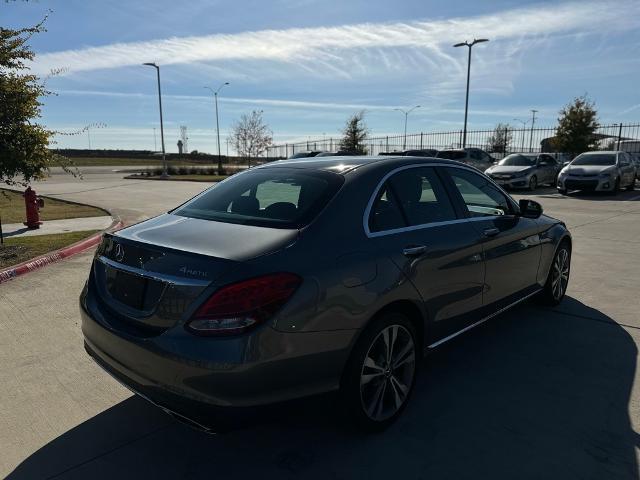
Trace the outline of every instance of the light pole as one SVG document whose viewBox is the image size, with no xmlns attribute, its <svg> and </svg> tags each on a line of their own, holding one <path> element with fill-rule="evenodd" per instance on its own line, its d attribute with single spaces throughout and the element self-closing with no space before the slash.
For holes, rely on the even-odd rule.
<svg viewBox="0 0 640 480">
<path fill-rule="evenodd" d="M 154 145 L 154 154 L 157 150 L 157 146 L 156 133 L 156 129 L 157 128 L 153 127 Z"/>
<path fill-rule="evenodd" d="M 462 148 L 466 148 L 467 125 L 469 92 L 470 78 L 471 52 L 472 48 L 475 44 L 490 41 L 487 39 L 475 39 L 470 43 L 466 41 L 461 43 L 455 44 L 454 47 L 468 46 L 468 66 L 467 73 L 466 92 L 465 109 L 464 124 L 463 137 Z"/>
<path fill-rule="evenodd" d="M 521 143 L 521 151 L 524 152 L 525 135 L 526 125 L 528 124 L 528 120 L 524 121 L 518 118 L 514 118 L 513 120 L 518 122 L 522 124 Z"/>
<path fill-rule="evenodd" d="M 529 151 L 530 153 L 532 150 L 533 133 L 535 122 L 535 116 L 538 111 L 538 110 L 533 109 L 531 110 L 532 114 L 532 121 L 530 134 Z"/>
<path fill-rule="evenodd" d="M 160 74 L 160 70 L 159 66 L 154 63 L 150 62 L 149 63 L 145 63 L 142 65 L 150 66 L 155 68 L 157 73 L 158 94 L 159 102 L 160 121 L 161 139 L 162 155 L 163 165 L 163 169 L 162 178 L 168 178 L 164 138 L 163 125 L 163 119 L 162 106 L 161 93 Z"/>
<path fill-rule="evenodd" d="M 218 175 L 222 175 L 221 147 L 220 146 L 219 124 L 218 107 L 218 102 L 217 100 L 219 91 L 225 86 L 230 84 L 228 82 L 224 82 L 218 89 L 214 91 L 211 87 L 206 86 L 204 87 L 212 92 L 214 96 L 215 105 L 216 121 L 217 142 L 218 164 Z"/>
<path fill-rule="evenodd" d="M 94 123 L 88 124 L 85 128 L 87 132 L 88 138 L 88 147 L 90 151 L 91 149 L 91 139 L 90 132 L 91 128 L 105 128 L 106 124 L 99 122 L 98 123 Z"/>
<path fill-rule="evenodd" d="M 421 105 L 417 105 L 408 110 L 400 109 L 401 108 L 396 108 L 393 110 L 399 111 L 403 113 L 405 117 L 404 124 L 404 133 L 403 146 L 403 150 L 406 150 L 406 144 L 407 128 L 407 124 L 408 114 L 412 112 L 414 110 L 421 107 L 419 106 Z"/>
</svg>

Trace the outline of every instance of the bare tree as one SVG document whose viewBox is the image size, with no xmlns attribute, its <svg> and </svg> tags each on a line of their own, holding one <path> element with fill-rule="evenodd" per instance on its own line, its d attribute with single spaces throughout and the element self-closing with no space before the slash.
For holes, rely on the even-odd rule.
<svg viewBox="0 0 640 480">
<path fill-rule="evenodd" d="M 243 114 L 238 122 L 233 126 L 232 137 L 232 143 L 240 156 L 248 159 L 250 166 L 251 158 L 256 158 L 266 150 L 272 143 L 272 132 L 264 122 L 262 116 L 262 111 L 254 111 L 249 114 Z"/>
<path fill-rule="evenodd" d="M 508 124 L 498 123 L 494 129 L 493 133 L 489 137 L 487 143 L 487 150 L 492 153 L 501 153 L 506 155 L 508 148 L 511 143 L 513 138 L 512 127 Z"/>
</svg>

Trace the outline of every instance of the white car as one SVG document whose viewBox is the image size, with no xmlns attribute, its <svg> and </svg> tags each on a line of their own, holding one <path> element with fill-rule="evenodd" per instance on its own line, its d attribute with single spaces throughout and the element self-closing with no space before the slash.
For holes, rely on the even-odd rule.
<svg viewBox="0 0 640 480">
<path fill-rule="evenodd" d="M 558 192 L 564 195 L 570 190 L 605 191 L 615 194 L 622 188 L 633 190 L 635 183 L 635 166 L 629 154 L 621 151 L 596 151 L 581 153 L 568 165 L 563 168 L 558 177 L 557 186 Z"/>
<path fill-rule="evenodd" d="M 507 156 L 496 164 L 488 168 L 485 173 L 501 186 L 508 188 L 526 188 L 532 191 L 540 184 L 548 184 L 554 186 L 556 182 L 559 166 L 555 160 L 550 154 L 542 153 L 515 153 Z"/>
</svg>

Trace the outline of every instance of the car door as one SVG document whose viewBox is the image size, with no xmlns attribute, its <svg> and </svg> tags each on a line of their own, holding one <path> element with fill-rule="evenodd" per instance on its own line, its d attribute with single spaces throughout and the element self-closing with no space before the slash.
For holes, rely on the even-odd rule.
<svg viewBox="0 0 640 480">
<path fill-rule="evenodd" d="M 543 183 L 554 184 L 557 170 L 557 164 L 553 158 L 549 155 L 541 154 L 538 158 L 538 170 L 540 173 L 538 182 Z"/>
<path fill-rule="evenodd" d="M 367 234 L 376 249 L 388 252 L 388 255 L 420 294 L 431 323 L 429 338 L 434 341 L 464 327 L 476 317 L 472 314 L 482 308 L 482 292 L 484 284 L 484 270 L 480 235 L 470 222 L 454 207 L 447 192 L 434 168 L 417 165 L 401 168 L 390 175 L 379 188 L 369 205 Z"/>
<path fill-rule="evenodd" d="M 514 201 L 496 186 L 485 176 L 465 168 L 442 167 L 448 178 L 448 184 L 465 210 L 473 225 L 482 239 L 485 274 L 483 305 L 490 306 L 503 302 L 509 303 L 514 299 L 537 289 L 537 275 L 541 249 L 538 221 L 517 215 L 518 208 Z"/>
</svg>

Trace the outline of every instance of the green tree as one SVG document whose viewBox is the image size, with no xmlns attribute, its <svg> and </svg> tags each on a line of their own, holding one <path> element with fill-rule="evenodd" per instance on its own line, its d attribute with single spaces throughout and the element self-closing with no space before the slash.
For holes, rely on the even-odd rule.
<svg viewBox="0 0 640 480">
<path fill-rule="evenodd" d="M 488 137 L 487 151 L 494 153 L 501 153 L 506 154 L 509 146 L 513 138 L 512 127 L 508 124 L 498 123 L 494 129 L 493 133 Z"/>
<path fill-rule="evenodd" d="M 553 146 L 556 151 L 565 152 L 572 154 L 577 154 L 594 149 L 597 145 L 597 139 L 595 134 L 599 126 L 595 104 L 585 95 L 574 99 L 571 103 L 567 104 L 559 113 L 558 124 L 556 135 L 553 140 Z"/>
<path fill-rule="evenodd" d="M 54 132 L 37 122 L 40 117 L 42 104 L 40 99 L 50 94 L 43 82 L 37 76 L 30 73 L 27 63 L 34 59 L 34 54 L 27 42 L 33 35 L 45 31 L 43 25 L 45 20 L 33 27 L 18 29 L 6 29 L 0 26 L 0 182 L 11 185 L 18 184 L 25 185 L 34 180 L 42 178 L 50 167 L 56 165 L 61 166 L 68 172 L 71 161 L 54 153 L 49 149 Z"/>
<path fill-rule="evenodd" d="M 369 133 L 369 131 L 364 121 L 364 111 L 360 111 L 349 118 L 346 123 L 343 133 L 343 137 L 340 143 L 340 150 L 361 154 L 367 153 L 364 143 Z"/>
</svg>

